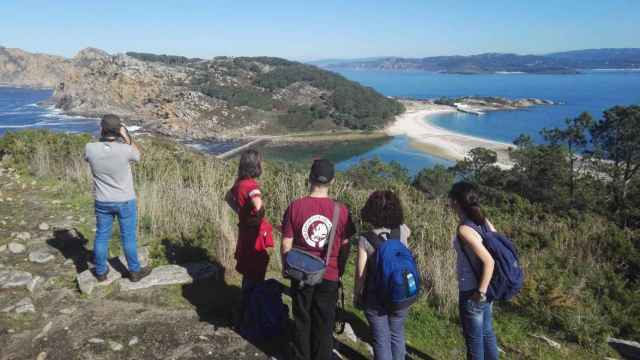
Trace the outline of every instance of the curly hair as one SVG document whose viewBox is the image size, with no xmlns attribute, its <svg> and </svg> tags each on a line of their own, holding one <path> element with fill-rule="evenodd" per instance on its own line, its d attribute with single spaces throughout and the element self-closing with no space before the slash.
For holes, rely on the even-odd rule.
<svg viewBox="0 0 640 360">
<path fill-rule="evenodd" d="M 262 174 L 262 168 L 261 164 L 262 158 L 261 154 L 257 150 L 250 149 L 242 154 L 239 162 L 238 173 L 238 179 L 242 179 L 257 178 Z"/>
<path fill-rule="evenodd" d="M 363 208 L 361 210 L 361 219 L 377 228 L 383 227 L 390 229 L 395 229 L 404 223 L 404 217 L 402 203 L 393 191 L 376 191 L 371 194 Z"/>
</svg>

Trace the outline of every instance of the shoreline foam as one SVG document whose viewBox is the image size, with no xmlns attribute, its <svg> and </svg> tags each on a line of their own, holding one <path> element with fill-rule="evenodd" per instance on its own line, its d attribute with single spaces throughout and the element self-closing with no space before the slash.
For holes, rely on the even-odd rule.
<svg viewBox="0 0 640 360">
<path fill-rule="evenodd" d="M 434 156 L 454 161 L 463 160 L 472 148 L 482 147 L 493 150 L 498 154 L 498 166 L 505 168 L 512 166 L 508 153 L 510 148 L 514 148 L 514 145 L 493 140 L 462 134 L 430 124 L 426 119 L 436 114 L 457 112 L 456 107 L 413 101 L 402 101 L 408 111 L 396 117 L 396 121 L 385 129 L 389 135 L 406 135 L 412 142 L 412 146 L 418 150 L 422 151 Z"/>
</svg>

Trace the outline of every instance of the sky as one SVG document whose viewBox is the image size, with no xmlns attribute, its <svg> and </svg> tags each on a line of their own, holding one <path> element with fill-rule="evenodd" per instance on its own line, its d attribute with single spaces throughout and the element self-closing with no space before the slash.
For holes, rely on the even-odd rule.
<svg viewBox="0 0 640 360">
<path fill-rule="evenodd" d="M 488 52 L 510 52 L 522 54 L 540 54 L 557 51 L 592 48 L 640 47 L 640 0 L 461 0 L 439 1 L 417 0 L 241 0 L 227 1 L 130 0 L 84 1 L 0 0 L 0 46 L 13 47 L 70 57 L 85 47 L 97 47 L 112 53 L 132 51 L 170 54 L 206 58 L 217 56 L 275 56 L 304 61 L 332 58 L 355 58 L 383 56 L 420 57 L 443 55 L 467 55 Z"/>
</svg>

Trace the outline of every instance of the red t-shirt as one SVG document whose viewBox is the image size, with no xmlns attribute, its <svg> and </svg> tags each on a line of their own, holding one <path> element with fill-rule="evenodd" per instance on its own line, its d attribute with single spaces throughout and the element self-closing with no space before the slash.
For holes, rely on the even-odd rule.
<svg viewBox="0 0 640 360">
<path fill-rule="evenodd" d="M 328 244 L 332 223 L 335 201 L 329 198 L 323 198 L 303 197 L 291 203 L 285 213 L 282 222 L 283 238 L 294 238 L 293 247 L 297 248 L 324 259 L 326 255 L 325 249 Z M 340 251 L 348 251 L 349 243 L 349 238 L 355 234 L 356 230 L 347 206 L 341 205 L 339 210 L 341 211 L 333 247 L 327 269 L 324 276 L 324 280 L 339 281 L 338 258 Z"/>
<path fill-rule="evenodd" d="M 256 213 L 252 200 L 254 197 L 261 197 L 260 184 L 254 179 L 243 179 L 237 181 L 231 191 L 236 201 L 237 208 L 239 209 L 238 240 L 236 248 L 235 257 L 237 262 L 236 269 L 237 271 L 250 279 L 256 281 L 264 280 L 269 260 L 268 252 L 264 251 L 256 251 L 256 241 L 259 235 L 259 228 L 254 226 L 247 225 L 247 218 Z"/>
</svg>

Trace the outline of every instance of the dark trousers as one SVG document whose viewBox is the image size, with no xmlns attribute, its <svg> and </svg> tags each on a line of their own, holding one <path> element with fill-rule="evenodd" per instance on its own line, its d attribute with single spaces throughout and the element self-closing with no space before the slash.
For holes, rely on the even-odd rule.
<svg viewBox="0 0 640 360">
<path fill-rule="evenodd" d="M 333 343 L 333 335 L 339 284 L 338 282 L 324 280 L 321 284 L 314 286 L 305 286 L 300 288 L 298 282 L 292 280 L 291 291 L 294 322 L 293 336 L 292 359 L 299 360 L 328 360 L 332 359 Z"/>
</svg>

